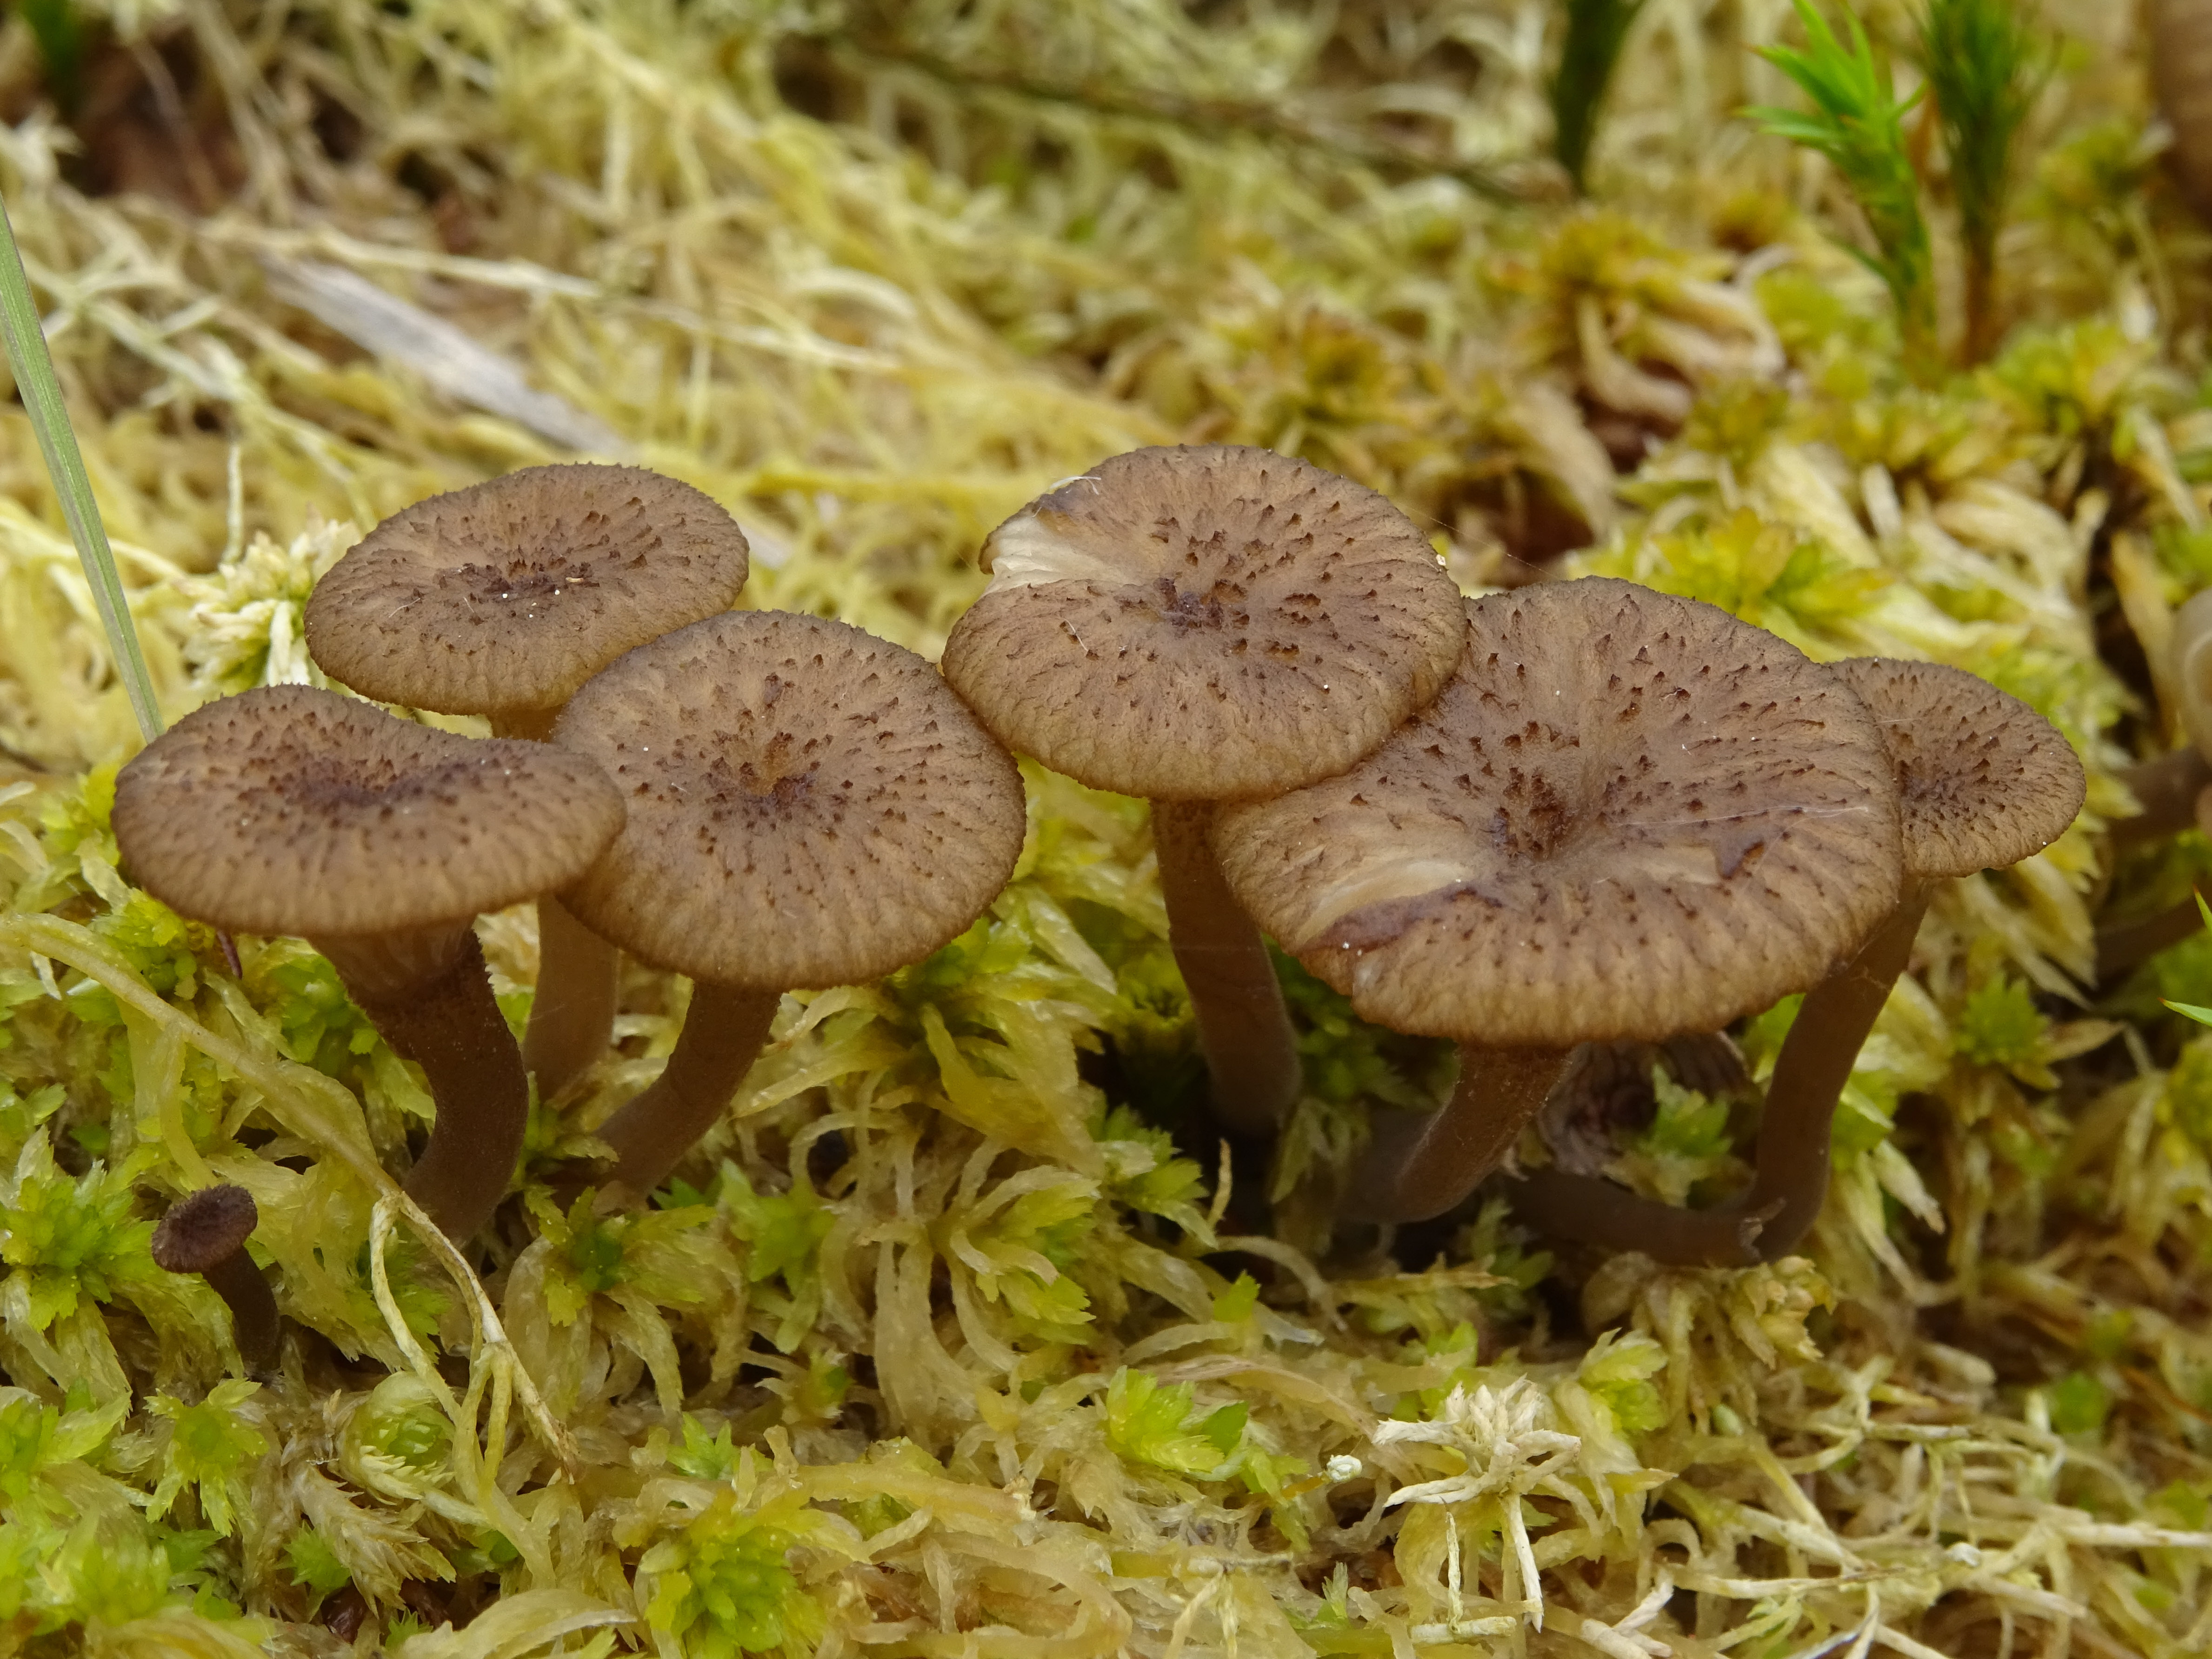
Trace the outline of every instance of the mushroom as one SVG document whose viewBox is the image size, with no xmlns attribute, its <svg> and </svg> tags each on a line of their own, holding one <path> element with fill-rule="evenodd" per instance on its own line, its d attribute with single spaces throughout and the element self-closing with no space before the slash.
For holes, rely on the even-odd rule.
<svg viewBox="0 0 2212 1659">
<path fill-rule="evenodd" d="M 422 501 L 382 521 L 319 582 L 304 611 L 308 647 L 325 673 L 368 697 L 439 713 L 487 715 L 495 737 L 544 739 L 568 697 L 592 675 L 631 647 L 731 606 L 748 578 L 748 542 L 728 513 L 697 489 L 637 467 L 591 464 L 538 466 Z M 539 899 L 540 968 L 523 1054 L 544 1097 L 555 1096 L 605 1050 L 616 1009 L 617 953 L 549 897 Z"/>
<path fill-rule="evenodd" d="M 2058 732 L 2033 709 L 1970 673 L 1940 665 L 1869 658 L 1837 662 L 1832 670 L 1863 699 L 1881 725 L 1894 766 L 1901 802 L 1905 878 L 1893 910 L 1843 968 L 1808 994 L 1778 1055 L 1767 1092 L 1752 1187 L 1732 1202 L 1707 1212 L 1687 1212 L 1628 1194 L 1601 1180 L 1547 1170 L 1529 1176 L 1514 1194 L 1516 1211 L 1549 1232 L 1679 1263 L 1743 1265 L 1789 1254 L 1812 1227 L 1827 1194 L 1832 1113 L 1862 1045 L 1909 959 L 1919 924 L 1936 882 L 2014 863 L 2040 850 L 2068 829 L 2083 802 L 2086 785 L 2080 763 Z"/>
<path fill-rule="evenodd" d="M 641 1195 L 656 1187 L 722 1111 L 761 1047 L 783 991 L 866 981 L 924 957 L 966 929 L 1006 883 L 1026 830 L 1018 769 L 922 658 L 844 623 L 786 612 L 734 612 L 693 624 L 629 653 L 579 690 L 553 731 L 553 741 L 602 766 L 628 803 L 627 827 L 563 899 L 582 921 L 641 960 L 695 981 L 684 1030 L 660 1078 L 596 1130 L 615 1153 L 611 1177 Z"/>
<path fill-rule="evenodd" d="M 517 1164 L 527 1114 L 527 1085 L 515 1045 L 493 997 L 472 925 L 474 916 L 567 884 L 611 841 L 623 822 L 622 800 L 586 760 L 543 744 L 469 738 L 409 722 L 336 692 L 283 685 L 252 690 L 202 707 L 149 744 L 118 775 L 112 824 L 126 867 L 136 881 L 179 914 L 234 933 L 301 935 L 331 961 L 353 999 L 401 1054 L 422 1065 L 438 1111 L 428 1144 L 405 1180 L 406 1191 L 456 1240 L 470 1236 L 495 1209 Z"/>
<path fill-rule="evenodd" d="M 265 1277 L 246 1253 L 244 1245 L 258 1222 L 255 1200 L 243 1186 L 224 1183 L 198 1189 L 175 1202 L 152 1231 L 150 1248 L 155 1263 L 172 1273 L 199 1273 L 228 1307 L 232 1314 L 235 1346 L 248 1372 L 262 1375 L 275 1370 L 279 1359 L 280 1330 L 278 1310 Z"/>
<path fill-rule="evenodd" d="M 1852 693 L 1789 645 L 1710 605 L 1597 577 L 1497 594 L 1465 605 L 1468 647 L 1460 671 L 1435 702 L 1347 774 L 1274 801 L 1224 811 L 1214 841 L 1231 887 L 1256 918 L 1365 1018 L 1404 1033 L 1453 1038 L 1462 1046 L 1460 1084 L 1441 1112 L 1383 1116 L 1352 1179 L 1346 1210 L 1357 1218 L 1407 1222 L 1443 1213 L 1500 1161 L 1580 1042 L 1657 1042 L 1717 1027 L 1819 981 L 1881 920 L 1896 896 L 1899 862 L 1896 789 L 1878 728 Z"/>
<path fill-rule="evenodd" d="M 1152 447 L 1115 457 L 1042 496 L 992 532 L 981 554 L 991 585 L 952 629 L 942 659 L 945 676 L 1002 742 L 1091 787 L 1149 798 L 1173 950 L 1188 989 L 1218 1111 L 1236 1129 L 1259 1133 L 1278 1124 L 1300 1087 L 1294 1039 L 1263 938 L 1224 885 L 1206 841 L 1216 803 L 1275 797 L 1352 766 L 1437 693 L 1456 664 L 1462 642 L 1457 590 L 1419 529 L 1376 493 L 1300 461 L 1254 447 Z"/>
</svg>

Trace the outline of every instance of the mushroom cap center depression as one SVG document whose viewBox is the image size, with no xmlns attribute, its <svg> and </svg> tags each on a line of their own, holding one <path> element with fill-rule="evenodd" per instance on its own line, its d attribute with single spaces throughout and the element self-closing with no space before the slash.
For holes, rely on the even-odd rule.
<svg viewBox="0 0 2212 1659">
<path fill-rule="evenodd" d="M 1216 838 L 1226 874 L 1261 923 L 1369 1014 L 1401 1030 L 1508 1044 L 1658 1037 L 1713 1026 L 1817 981 L 1896 898 L 1899 852 L 1895 787 L 1875 722 L 1848 690 L 1800 655 L 1711 607 L 1596 580 L 1554 585 L 1470 604 L 1470 648 L 1458 675 L 1429 708 L 1352 771 L 1274 802 L 1227 810 Z"/>
<path fill-rule="evenodd" d="M 599 562 L 542 549 L 494 563 L 469 562 L 455 567 L 441 585 L 451 588 L 472 614 L 498 608 L 505 616 L 534 620 L 541 605 L 551 604 L 567 594 L 599 586 Z"/>
<path fill-rule="evenodd" d="M 1589 890 L 1718 887 L 1758 860 L 1789 821 L 1809 812 L 1856 813 L 1865 807 L 1845 799 L 1777 799 L 1756 775 L 1727 775 L 1712 766 L 1726 741 L 1695 729 L 1699 699 L 1645 658 L 1592 686 L 1583 664 L 1517 662 L 1500 673 L 1494 658 L 1469 678 L 1493 681 L 1479 696 L 1488 714 L 1552 708 L 1512 726 L 1432 738 L 1411 763 L 1392 769 L 1388 781 L 1414 792 L 1420 805 L 1392 813 L 1409 830 L 1404 864 L 1364 872 L 1321 898 L 1314 920 L 1340 943 L 1391 935 L 1415 912 L 1440 908 L 1462 892 L 1504 907 L 1564 884 Z M 1802 721 L 1779 700 L 1756 693 L 1733 702 L 1732 713 L 1790 726 Z"/>
<path fill-rule="evenodd" d="M 688 627 L 632 653 L 580 690 L 556 728 L 555 739 L 599 762 L 629 810 L 625 834 L 564 899 L 584 923 L 653 964 L 720 984 L 775 990 L 862 981 L 924 955 L 966 927 L 1006 879 L 1023 839 L 1022 792 L 1014 766 L 922 659 L 845 625 L 787 613 L 735 612 Z"/>
</svg>

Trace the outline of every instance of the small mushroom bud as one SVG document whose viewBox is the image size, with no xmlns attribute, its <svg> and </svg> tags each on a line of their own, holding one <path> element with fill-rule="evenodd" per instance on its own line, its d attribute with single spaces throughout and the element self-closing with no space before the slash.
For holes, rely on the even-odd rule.
<svg viewBox="0 0 2212 1659">
<path fill-rule="evenodd" d="M 151 1237 L 151 1253 L 157 1265 L 171 1273 L 200 1274 L 231 1310 L 236 1347 L 247 1370 L 258 1374 L 274 1370 L 278 1362 L 280 1341 L 279 1314 L 267 1280 L 244 1249 L 246 1240 L 258 1222 L 255 1200 L 243 1187 L 225 1183 L 198 1189 L 175 1202 L 156 1226 Z"/>
</svg>

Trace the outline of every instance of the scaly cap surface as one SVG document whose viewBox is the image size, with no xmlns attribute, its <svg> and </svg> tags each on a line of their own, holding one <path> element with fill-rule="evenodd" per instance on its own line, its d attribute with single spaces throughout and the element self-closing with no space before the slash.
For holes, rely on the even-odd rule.
<svg viewBox="0 0 2212 1659">
<path fill-rule="evenodd" d="M 1462 648 L 1458 592 L 1419 530 L 1380 495 L 1306 463 L 1254 447 L 1150 447 L 1113 458 L 1042 497 L 993 532 L 981 556 L 992 585 L 953 629 L 942 659 L 945 677 L 1006 744 L 1091 787 L 1175 801 L 1271 796 L 1340 771 L 1369 751 L 1434 694 L 1449 675 Z"/>
<path fill-rule="evenodd" d="M 1467 602 L 1468 653 L 1458 674 L 1429 708 L 1352 771 L 1276 801 L 1224 810 L 1214 838 L 1227 880 L 1258 921 L 1370 1019 L 1402 1031 L 1503 1046 L 1562 1047 L 1581 1041 L 1655 1040 L 1719 1025 L 1820 980 L 1889 910 L 1899 893 L 1900 859 L 1897 791 L 1879 730 L 1857 697 L 1789 645 L 1711 606 L 1595 577 Z"/>
<path fill-rule="evenodd" d="M 399 719 L 366 702 L 311 687 L 285 686 L 252 690 L 202 707 L 154 741 L 118 774 L 112 823 L 128 875 L 179 914 L 236 932 L 325 937 L 374 934 L 459 921 L 556 889 L 574 879 L 617 834 L 623 808 L 611 785 L 584 758 L 530 742 L 465 738 Z"/>
<path fill-rule="evenodd" d="M 748 576 L 748 543 L 730 514 L 697 489 L 641 468 L 591 464 L 539 466 L 424 500 L 380 523 L 319 582 L 305 609 L 305 635 L 318 665 L 347 687 L 381 701 L 446 713 L 516 716 L 556 709 L 590 676 L 629 648 L 732 605 Z"/>
<path fill-rule="evenodd" d="M 1968 672 L 1942 665 L 1864 657 L 1831 665 L 1863 701 L 1880 724 L 1898 771 L 1906 873 L 1915 878 L 1948 878 L 2010 866 L 2041 850 L 2069 827 L 2085 799 L 2086 779 L 2079 761 L 2061 734 L 2036 710 Z"/>
<path fill-rule="evenodd" d="M 1026 829 L 1024 792 L 1017 767 L 922 658 L 844 623 L 786 612 L 734 612 L 698 623 L 631 652 L 579 691 L 554 729 L 554 740 L 603 766 L 626 800 L 629 823 L 611 848 L 562 899 L 586 926 L 653 965 L 726 985 L 775 990 L 861 982 L 922 957 L 965 929 L 1005 885 Z"/>
</svg>

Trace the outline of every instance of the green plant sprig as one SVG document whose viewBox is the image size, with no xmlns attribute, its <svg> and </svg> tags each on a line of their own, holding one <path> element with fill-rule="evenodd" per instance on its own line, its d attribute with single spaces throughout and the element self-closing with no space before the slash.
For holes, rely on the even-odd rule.
<svg viewBox="0 0 2212 1659">
<path fill-rule="evenodd" d="M 2012 172 L 2014 142 L 2056 61 L 2024 0 L 1929 0 L 1920 21 L 1918 50 L 1946 153 L 1965 246 L 1966 332 L 1964 357 L 1970 365 L 1987 359 L 1998 342 L 1996 302 L 1996 247 Z"/>
<path fill-rule="evenodd" d="M 1605 94 L 1616 67 L 1626 34 L 1643 7 L 1644 0 L 1565 0 L 1566 27 L 1559 62 L 1547 88 L 1548 99 L 1555 121 L 1553 153 L 1571 178 L 1578 194 L 1585 191 L 1588 158 Z"/>
<path fill-rule="evenodd" d="M 10 365 L 60 502 L 110 646 L 115 665 L 143 734 L 149 741 L 161 732 L 162 724 L 154 690 L 86 468 L 71 426 L 5 204 L 0 204 L 0 317 Z"/>
<path fill-rule="evenodd" d="M 1925 87 L 1900 100 L 1894 95 L 1887 64 L 1878 59 L 1856 14 L 1844 10 L 1850 43 L 1846 48 L 1809 0 L 1792 0 L 1809 43 L 1804 50 L 1780 46 L 1759 48 L 1759 54 L 1790 77 L 1815 106 L 1811 112 L 1757 106 L 1742 112 L 1765 131 L 1811 149 L 1830 158 L 1866 215 L 1877 246 L 1874 252 L 1850 249 L 1887 285 L 1896 307 L 1905 363 L 1923 373 L 1932 359 L 1936 325 L 1930 243 L 1902 120 L 1918 103 Z"/>
</svg>

